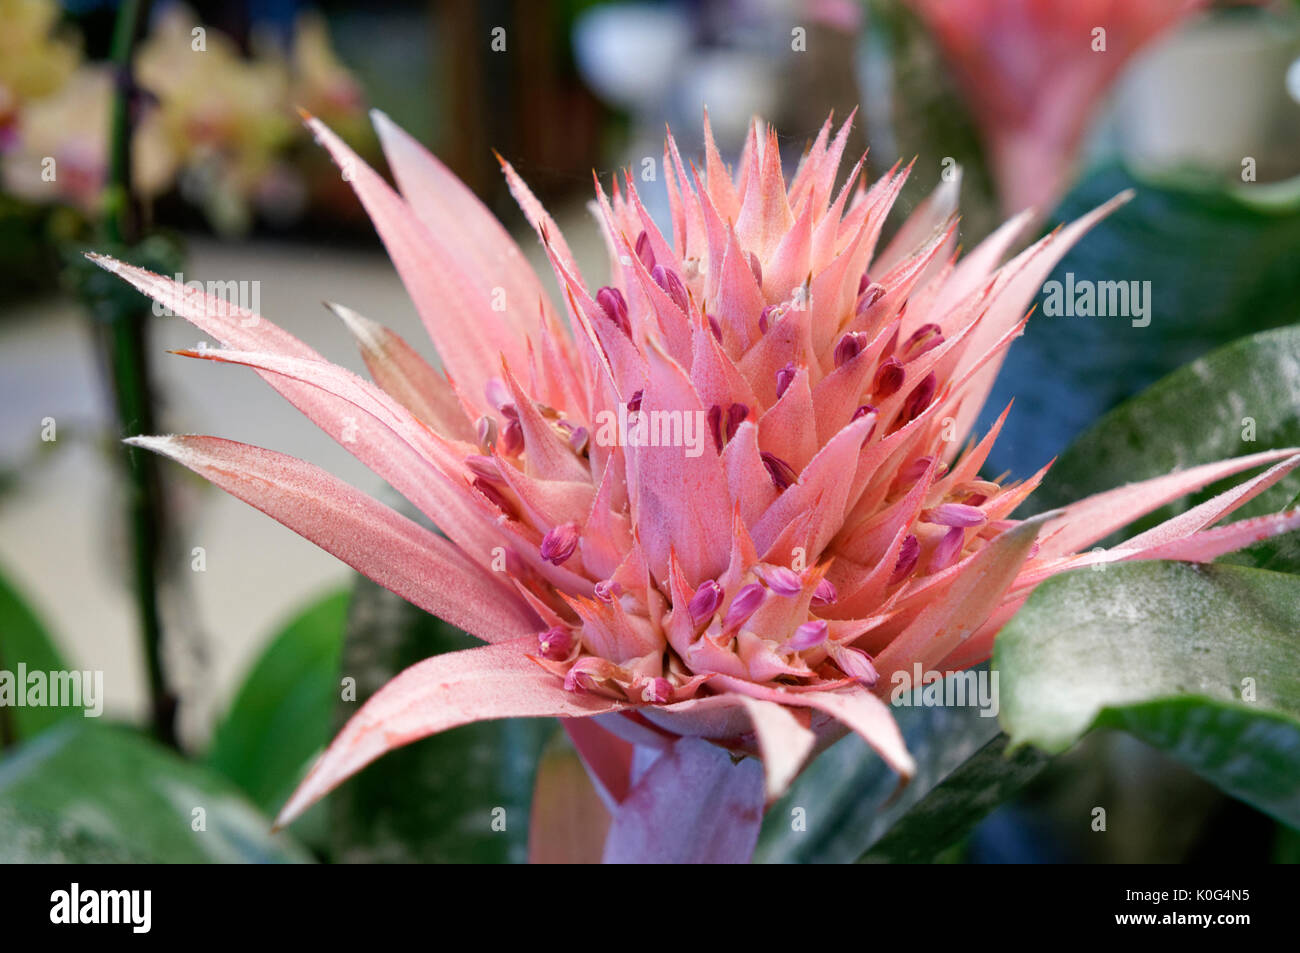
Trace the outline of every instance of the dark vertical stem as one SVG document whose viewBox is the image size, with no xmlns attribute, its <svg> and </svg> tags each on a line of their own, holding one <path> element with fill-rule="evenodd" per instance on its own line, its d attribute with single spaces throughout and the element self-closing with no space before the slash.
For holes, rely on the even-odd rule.
<svg viewBox="0 0 1300 953">
<path fill-rule="evenodd" d="M 132 579 L 148 676 L 153 730 L 159 740 L 175 748 L 177 700 L 168 687 L 162 657 L 162 628 L 158 597 L 158 567 L 162 529 L 160 484 L 155 456 L 136 447 L 122 447 L 126 469 Z M 134 103 L 133 50 L 148 11 L 148 0 L 124 0 L 118 13 L 113 42 L 112 58 L 117 80 L 111 129 L 109 175 L 106 188 L 103 236 L 108 244 L 130 247 L 139 241 L 140 214 L 131 191 L 131 138 Z M 147 310 L 115 314 L 103 333 L 105 346 L 122 437 L 155 432 L 151 381 L 147 355 Z"/>
</svg>

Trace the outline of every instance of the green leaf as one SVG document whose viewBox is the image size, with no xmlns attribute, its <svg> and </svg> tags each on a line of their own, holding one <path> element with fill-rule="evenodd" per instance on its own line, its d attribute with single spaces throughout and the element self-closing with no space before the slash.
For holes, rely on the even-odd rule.
<svg viewBox="0 0 1300 953">
<path fill-rule="evenodd" d="M 1121 728 L 1164 751 L 1228 793 L 1293 826 L 1300 825 L 1300 586 L 1295 576 L 1233 566 L 1154 562 L 1114 564 L 1101 571 L 1078 570 L 1044 582 L 997 638 L 994 665 L 1001 673 L 1001 719 L 1015 746 L 1032 744 L 1048 752 L 1062 752 L 1093 727 Z"/>
<path fill-rule="evenodd" d="M 1031 748 L 1024 748 L 1008 756 L 1008 737 L 999 731 L 992 739 L 934 786 L 910 801 L 904 810 L 897 811 L 882 835 L 861 858 L 862 863 L 912 863 L 933 862 L 968 833 L 989 813 L 1020 790 L 1047 765 L 1048 757 Z"/>
<path fill-rule="evenodd" d="M 206 768 L 189 762 L 132 730 L 89 720 L 71 720 L 28 742 L 0 764 L 0 862 L 58 861 L 95 862 L 106 860 L 191 863 L 304 862 L 311 858 L 285 834 L 271 835 L 269 819 L 259 813 L 230 782 Z M 194 830 L 197 808 L 202 808 L 205 830 Z"/>
<path fill-rule="evenodd" d="M 1300 324 L 1262 333 L 1237 341 L 1169 375 L 1137 397 L 1112 410 L 1093 425 L 1058 460 L 1040 488 L 1029 499 L 1026 509 L 1047 510 L 1117 486 L 1195 465 L 1271 449 L 1300 446 Z M 1281 571 L 1300 572 L 1300 540 L 1290 534 L 1252 549 L 1248 562 Z M 1233 514 L 1232 520 L 1283 510 L 1300 490 L 1300 474 L 1292 474 Z M 1146 529 L 1243 480 L 1238 475 L 1166 507 L 1133 524 L 1129 534 Z"/>
<path fill-rule="evenodd" d="M 38 619 L 4 575 L 0 572 L 0 670 L 17 673 L 19 663 L 25 664 L 28 671 L 52 672 L 70 669 Z M 8 719 L 15 738 L 19 740 L 29 738 L 64 718 L 82 715 L 81 709 L 17 706 L 0 709 L 0 719 Z"/>
<path fill-rule="evenodd" d="M 541 750 L 557 726 L 553 719 L 510 719 L 466 725 L 385 754 L 326 798 L 330 822 L 330 846 L 333 859 L 344 862 L 517 862 L 527 858 L 528 828 L 534 779 Z M 340 667 L 343 678 L 355 678 L 357 700 L 341 702 L 337 727 L 397 672 L 431 655 L 472 647 L 477 641 L 366 580 L 358 580 Z"/>
<path fill-rule="evenodd" d="M 339 694 L 338 668 L 350 594 L 345 590 L 327 595 L 299 613 L 275 636 L 246 678 L 223 721 L 219 724 L 206 759 L 208 764 L 236 783 L 263 811 L 273 816 L 288 798 L 307 767 L 331 737 L 333 714 Z M 297 835 L 314 846 L 325 839 L 323 811 L 312 811 L 291 825 Z"/>
<path fill-rule="evenodd" d="M 787 794 L 766 814 L 755 860 L 770 863 L 845 863 L 857 860 L 914 862 L 933 860 L 1038 772 L 1047 759 L 1031 754 L 1009 762 L 999 754 L 1006 741 L 995 718 L 983 716 L 976 707 L 894 706 L 893 711 L 907 744 L 917 763 L 917 772 L 910 784 L 899 792 L 897 776 L 854 734 L 832 745 L 798 777 Z"/>
<path fill-rule="evenodd" d="M 1276 201 L 1243 199 L 1242 195 L 1265 196 L 1264 186 L 1253 185 L 1231 190 L 1195 182 L 1145 181 L 1117 166 L 1099 167 L 1080 182 L 1047 221 L 1049 227 L 1078 217 L 1126 188 L 1136 189 L 1135 199 L 1094 228 L 1060 263 L 1049 279 L 1064 282 L 1068 273 L 1081 281 L 1150 281 L 1150 325 L 1135 328 L 1130 317 L 1048 316 L 1041 295 L 1024 337 L 1011 348 L 981 422 L 987 424 L 1014 398 L 1016 402 L 990 461 L 990 471 L 1027 476 L 1060 452 L 1102 414 L 1183 365 L 1245 335 L 1300 322 L 1300 201 L 1285 197 Z M 1207 401 L 1186 403 L 1169 423 L 1196 438 L 1185 444 L 1187 453 L 1196 453 L 1203 440 L 1230 443 L 1241 430 L 1241 416 L 1254 415 L 1262 427 L 1278 405 L 1232 407 L 1232 385 L 1221 388 L 1209 377 L 1201 386 Z M 1223 434 L 1208 433 L 1221 422 Z M 1261 442 L 1237 452 L 1263 448 Z"/>
</svg>

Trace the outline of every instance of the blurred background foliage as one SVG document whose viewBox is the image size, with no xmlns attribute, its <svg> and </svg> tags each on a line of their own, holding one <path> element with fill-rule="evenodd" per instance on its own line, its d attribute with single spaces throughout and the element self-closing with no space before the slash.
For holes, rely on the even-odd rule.
<svg viewBox="0 0 1300 953">
<path fill-rule="evenodd" d="M 917 157 L 900 209 L 914 208 L 954 164 L 963 170 L 961 242 L 969 250 L 1011 212 L 1035 203 L 1038 235 L 1130 187 L 1137 198 L 1097 227 L 1058 267 L 1052 279 L 1151 281 L 1151 322 L 1038 315 L 1010 355 L 986 414 L 1017 400 L 989 466 L 1022 477 L 1062 455 L 1031 506 L 1045 510 L 1082 494 L 1220 457 L 1300 443 L 1293 379 L 1300 349 L 1293 327 L 1300 321 L 1300 7 L 1293 3 L 956 0 L 689 0 L 630 3 L 584 0 L 379 2 L 207 1 L 154 5 L 136 53 L 132 182 L 151 256 L 167 272 L 188 244 L 218 242 L 252 261 L 272 243 L 293 255 L 377 247 L 357 201 L 296 120 L 295 106 L 319 115 L 382 169 L 365 110 L 377 106 L 426 143 L 514 229 L 521 224 L 489 150 L 506 155 L 572 234 L 593 229 L 584 207 L 592 176 L 660 157 L 665 122 L 689 154 L 699 154 L 699 111 L 706 102 L 723 150 L 735 156 L 752 113 L 775 122 L 792 167 L 828 112 L 858 111 L 849 152 L 866 149 L 872 174 Z M 62 709 L 0 707 L 0 860 L 524 860 L 530 815 L 555 803 L 532 798 L 539 756 L 559 765 L 574 758 L 552 721 L 471 725 L 413 745 L 374 764 L 282 834 L 270 835 L 268 820 L 346 715 L 405 664 L 468 644 L 465 637 L 363 580 L 291 607 L 206 718 L 172 751 L 124 722 L 104 726 Z M 913 709 L 900 714 L 922 772 L 903 798 L 892 801 L 892 777 L 852 738 L 827 751 L 769 816 L 759 860 L 1121 861 L 1296 860 L 1300 839 L 1257 800 L 1234 798 L 1142 732 L 1094 731 L 1056 759 L 1022 748 L 1010 761 L 997 723 L 948 711 Z M 107 61 L 118 4 L 107 0 L 0 0 L 0 302 L 0 333 L 23 333 L 24 316 L 71 292 L 102 303 L 115 292 L 62 265 L 90 242 L 103 210 L 115 76 Z M 50 633 L 16 586 L 0 574 L 0 668 L 77 668 L 81 633 Z M 0 516 L 36 484 L 43 464 L 28 446 L 0 460 Z M 1300 573 L 1300 543 L 1288 537 L 1233 557 L 1235 563 Z M 205 681 L 205 654 L 224 650 L 220 629 L 192 659 L 189 685 Z M 789 807 L 815 804 L 815 832 L 789 832 Z M 1254 505 L 1259 512 L 1284 506 L 1300 488 L 1288 480 Z M 191 489 L 169 474 L 163 500 L 183 514 Z M 1107 803 L 1113 837 L 1091 832 L 1090 811 Z M 1259 419 L 1247 445 L 1238 405 Z M 206 837 L 195 836 L 193 805 L 203 806 Z M 652 213 L 664 216 L 663 196 L 646 187 Z M 114 428 L 90 434 L 104 455 Z M 506 56 L 491 47 L 496 28 L 505 30 Z M 494 808 L 508 819 L 501 831 L 489 826 Z M 1107 25 L 1101 51 L 1091 29 Z M 598 804 L 583 823 L 602 825 Z"/>
</svg>

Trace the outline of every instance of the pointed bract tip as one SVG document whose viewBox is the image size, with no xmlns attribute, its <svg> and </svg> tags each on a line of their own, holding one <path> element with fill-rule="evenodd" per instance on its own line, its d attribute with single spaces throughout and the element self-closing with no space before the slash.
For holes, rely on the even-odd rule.
<svg viewBox="0 0 1300 953">
<path fill-rule="evenodd" d="M 314 115 L 301 106 L 295 106 L 295 108 L 304 123 L 310 124 L 316 121 Z"/>
</svg>

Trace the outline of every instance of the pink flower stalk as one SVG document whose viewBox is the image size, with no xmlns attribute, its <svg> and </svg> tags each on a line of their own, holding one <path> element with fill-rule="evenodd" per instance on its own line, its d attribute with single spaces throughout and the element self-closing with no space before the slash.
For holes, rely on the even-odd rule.
<svg viewBox="0 0 1300 953">
<path fill-rule="evenodd" d="M 505 161 L 508 184 L 544 245 L 562 292 L 567 327 L 506 231 L 438 161 L 380 113 L 374 119 L 401 195 L 317 120 L 308 125 L 341 166 L 370 214 L 447 367 L 435 372 L 399 336 L 341 306 L 334 309 L 355 333 L 373 383 L 340 368 L 265 319 L 122 262 L 94 258 L 226 345 L 185 355 L 249 366 L 407 498 L 447 535 L 433 533 L 307 463 L 267 450 L 206 436 L 137 437 L 132 442 L 173 458 L 265 512 L 406 599 L 485 640 L 485 646 L 426 659 L 396 677 L 361 708 L 313 768 L 279 818 L 284 823 L 386 750 L 474 720 L 557 715 L 565 724 L 613 815 L 605 859 L 746 860 L 765 804 L 780 794 L 815 750 L 855 730 L 905 779 L 915 766 L 883 697 L 893 671 L 967 667 L 989 657 L 995 634 L 1041 580 L 1071 567 L 1127 558 L 1204 560 L 1299 523 L 1296 512 L 1201 532 L 1300 464 L 1294 450 L 1261 453 L 1130 485 L 1024 522 L 1011 517 L 1044 474 L 1013 484 L 979 478 L 1006 412 L 981 440 L 965 441 L 1010 342 L 1022 332 L 1029 301 L 1056 261 L 1124 195 L 997 266 L 1027 220 L 1015 218 L 960 261 L 945 252 L 956 227 L 951 182 L 913 213 L 889 248 L 877 249 L 883 223 L 908 173 L 897 168 L 871 186 L 859 181 L 860 160 L 838 192 L 833 188 L 849 127 L 825 126 L 787 183 L 773 132 L 756 121 L 733 179 L 707 133 L 704 172 L 688 171 L 670 137 L 664 153 L 673 229 L 664 236 L 644 210 L 632 179 L 595 191 L 614 278 L 599 290 L 584 279 L 559 229 Z M 1087 547 L 1145 513 L 1215 481 L 1265 463 L 1269 471 L 1105 553 Z"/>
<path fill-rule="evenodd" d="M 1029 207 L 1050 208 L 1062 194 L 1082 138 L 1099 102 L 1133 55 L 1146 44 L 1187 17 L 1211 5 L 1208 0 L 908 0 L 935 37 L 984 135 L 1004 208 L 1008 213 Z"/>
</svg>

